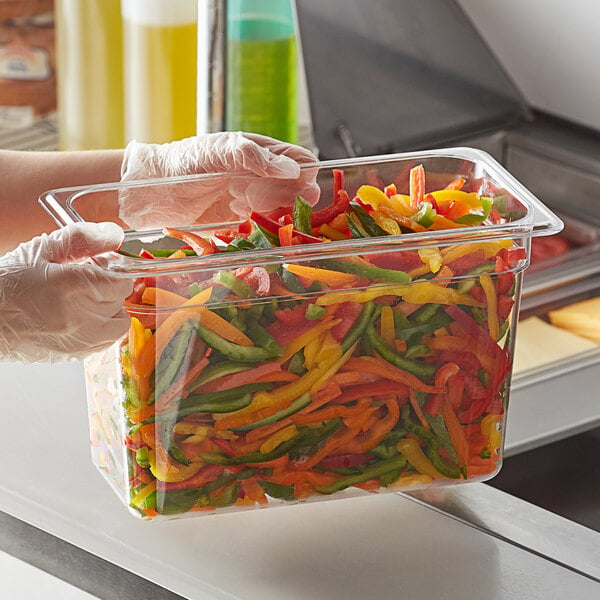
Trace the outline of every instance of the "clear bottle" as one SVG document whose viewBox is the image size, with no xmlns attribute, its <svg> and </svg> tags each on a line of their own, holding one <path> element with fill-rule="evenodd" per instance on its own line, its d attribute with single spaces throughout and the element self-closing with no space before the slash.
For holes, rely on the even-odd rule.
<svg viewBox="0 0 600 600">
<path fill-rule="evenodd" d="M 77 150 L 111 148 L 122 148 L 124 142 L 123 111 L 122 46 L 120 0 L 55 0 L 57 67 L 56 65 L 59 147 L 63 150 Z"/>
<path fill-rule="evenodd" d="M 294 13 L 292 0 L 227 0 L 227 24 L 225 126 L 227 130 L 240 130 L 258 133 L 293 143 L 298 142 L 298 59 Z"/>
<path fill-rule="evenodd" d="M 194 135 L 196 131 L 197 27 L 198 0 L 122 0 L 125 89 L 125 123 L 126 139 L 150 143 L 163 143 Z"/>
</svg>

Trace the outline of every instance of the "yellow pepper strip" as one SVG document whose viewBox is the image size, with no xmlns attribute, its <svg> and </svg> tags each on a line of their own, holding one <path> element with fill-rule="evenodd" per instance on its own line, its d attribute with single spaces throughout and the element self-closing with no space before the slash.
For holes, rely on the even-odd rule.
<svg viewBox="0 0 600 600">
<path fill-rule="evenodd" d="M 356 194 L 363 203 L 367 204 L 376 209 L 382 204 L 387 205 L 388 203 L 388 198 L 384 192 L 375 186 L 367 185 L 361 185 L 357 191 Z"/>
<path fill-rule="evenodd" d="M 284 266 L 288 271 L 294 274 L 314 281 L 318 281 L 332 287 L 353 287 L 358 284 L 359 278 L 355 275 L 324 269 L 294 264 L 288 264 Z"/>
<path fill-rule="evenodd" d="M 395 333 L 394 316 L 392 308 L 388 305 L 384 305 L 381 310 L 380 316 L 381 336 L 387 346 L 394 349 L 394 342 L 396 337 Z"/>
<path fill-rule="evenodd" d="M 395 211 L 401 215 L 405 217 L 410 217 L 417 212 L 410 204 L 410 197 L 406 195 L 402 194 L 396 194 L 391 196 L 388 200 L 388 205 Z"/>
<path fill-rule="evenodd" d="M 335 359 L 328 362 L 323 362 L 300 377 L 295 381 L 269 392 L 259 391 L 254 394 L 250 405 L 245 408 L 223 416 L 216 421 L 214 429 L 220 431 L 245 425 L 269 416 L 290 405 L 292 401 L 310 390 L 315 384 L 319 384 L 331 365 L 335 364 Z"/>
<path fill-rule="evenodd" d="M 428 268 L 432 273 L 437 273 L 440 269 L 442 265 L 442 257 L 440 252 L 438 248 L 433 247 L 431 248 L 423 248 L 418 250 L 418 254 L 421 260 Z"/>
<path fill-rule="evenodd" d="M 334 358 L 339 358 L 342 353 L 342 349 L 339 343 L 332 336 L 330 331 L 327 331 L 323 337 L 322 343 L 317 359 L 317 364 L 324 361 L 329 362 L 329 360 Z"/>
<path fill-rule="evenodd" d="M 327 238 L 335 241 L 349 239 L 350 237 L 325 223 L 320 226 L 318 231 L 322 235 Z"/>
<path fill-rule="evenodd" d="M 304 348 L 304 364 L 305 368 L 309 370 L 316 366 L 318 357 L 325 335 L 326 334 L 322 334 L 308 342 Z"/>
<path fill-rule="evenodd" d="M 288 343 L 285 347 L 282 355 L 280 359 L 282 363 L 289 359 L 297 352 L 318 337 L 324 332 L 330 329 L 341 322 L 341 319 L 333 319 L 329 317 L 325 317 L 322 321 L 317 324 L 307 331 Z"/>
<path fill-rule="evenodd" d="M 401 235 L 402 232 L 398 223 L 398 222 L 386 216 L 380 212 L 375 210 L 369 214 L 381 228 L 387 233 L 391 235 Z"/>
<path fill-rule="evenodd" d="M 155 479 L 143 488 L 132 498 L 131 503 L 134 507 L 141 508 L 145 501 L 148 496 L 156 490 L 156 481 Z"/>
<path fill-rule="evenodd" d="M 486 416 L 481 420 L 480 427 L 481 433 L 488 439 L 487 448 L 490 453 L 493 454 L 497 453 L 500 447 L 502 437 L 502 433 L 498 428 L 499 415 L 491 414 Z"/>
<path fill-rule="evenodd" d="M 495 286 L 489 275 L 480 275 L 480 282 L 485 294 L 487 306 L 487 320 L 489 333 L 493 340 L 497 340 L 499 336 L 499 327 L 497 311 L 497 298 Z"/>
<path fill-rule="evenodd" d="M 403 473 L 390 485 L 387 487 L 392 489 L 401 488 L 413 487 L 418 486 L 425 486 L 431 483 L 433 479 L 430 475 L 426 475 L 421 473 Z"/>
<path fill-rule="evenodd" d="M 132 364 L 135 364 L 139 357 L 147 339 L 145 335 L 145 329 L 140 320 L 135 317 L 131 317 L 129 332 L 129 356 Z"/>
<path fill-rule="evenodd" d="M 448 288 L 429 282 L 425 282 L 387 286 L 377 286 L 361 291 L 336 291 L 324 294 L 316 300 L 316 305 L 325 306 L 348 301 L 362 303 L 369 301 L 382 296 L 393 295 L 401 296 L 406 301 L 416 304 L 433 303 L 453 305 L 460 304 L 471 306 L 482 306 L 479 302 L 469 295 L 460 293 L 453 288 Z"/>
<path fill-rule="evenodd" d="M 511 240 L 497 240 L 499 241 L 487 242 L 481 242 L 458 245 L 454 245 L 444 248 L 441 252 L 444 264 L 450 263 L 462 257 L 475 252 L 479 250 L 483 251 L 485 258 L 489 258 L 496 255 L 501 249 L 512 247 L 513 243 Z"/>
<path fill-rule="evenodd" d="M 316 392 L 334 376 L 348 360 L 352 355 L 358 343 L 357 341 L 346 353 L 342 354 L 341 346 L 338 343 L 338 351 L 330 357 L 331 359 L 328 358 L 321 363 L 321 366 L 325 365 L 324 371 L 320 378 L 311 386 L 309 391 L 313 394 Z M 335 361 L 331 365 L 331 360 Z"/>
<path fill-rule="evenodd" d="M 428 459 L 422 450 L 417 440 L 410 438 L 403 438 L 397 444 L 397 449 L 417 471 L 434 479 L 446 479 L 446 477 L 439 472 Z"/>
<path fill-rule="evenodd" d="M 213 430 L 212 426 L 197 423 L 185 422 L 177 422 L 174 427 L 174 432 L 178 434 L 186 435 L 190 435 L 203 436 L 202 439 L 206 439 L 211 435 Z"/>
<path fill-rule="evenodd" d="M 150 469 L 152 473 L 158 480 L 166 482 L 178 482 L 183 481 L 196 474 L 205 464 L 203 460 L 199 458 L 194 459 L 189 465 L 185 466 L 172 460 L 165 450 L 161 445 L 157 445 L 154 450 L 149 450 L 148 456 L 150 465 Z"/>
<path fill-rule="evenodd" d="M 292 438 L 298 433 L 296 425 L 292 424 L 275 433 L 271 436 L 260 446 L 259 451 L 262 454 L 267 454 L 276 448 L 279 444 Z"/>
</svg>

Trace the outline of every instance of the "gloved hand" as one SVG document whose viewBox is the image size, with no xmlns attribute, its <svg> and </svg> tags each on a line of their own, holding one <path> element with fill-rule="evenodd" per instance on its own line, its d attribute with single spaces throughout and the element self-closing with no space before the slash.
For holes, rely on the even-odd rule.
<svg viewBox="0 0 600 600">
<path fill-rule="evenodd" d="M 113 223 L 83 223 L 74 225 L 35 238 L 0 257 L 0 360 L 17 362 L 60 361 L 80 359 L 93 352 L 105 348 L 127 331 L 129 319 L 123 308 L 124 299 L 132 292 L 132 281 L 105 272 L 96 265 L 83 262 L 87 258 L 119 248 L 123 240 L 123 230 Z"/>
<path fill-rule="evenodd" d="M 161 145 L 130 142 L 126 148 L 121 172 L 123 181 L 129 181 L 207 173 L 227 173 L 235 176 L 195 181 L 191 184 L 165 185 L 140 189 L 130 188 L 120 193 L 120 217 L 128 227 L 139 230 L 204 223 L 221 223 L 247 217 L 251 211 L 268 212 L 284 206 L 291 206 L 298 194 L 314 206 L 319 199 L 319 189 L 316 183 L 317 168 L 300 168 L 299 163 L 313 163 L 317 160 L 311 152 L 302 147 L 279 141 L 262 135 L 237 132 L 223 132 L 197 136 Z"/>
</svg>

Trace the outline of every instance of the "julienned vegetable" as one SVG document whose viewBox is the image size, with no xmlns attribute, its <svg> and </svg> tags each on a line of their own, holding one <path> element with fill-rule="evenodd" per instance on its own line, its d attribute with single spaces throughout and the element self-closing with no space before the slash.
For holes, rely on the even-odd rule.
<svg viewBox="0 0 600 600">
<path fill-rule="evenodd" d="M 145 517 L 266 504 L 269 497 L 288 502 L 333 494 L 352 486 L 371 491 L 462 481 L 490 476 L 499 468 L 502 424 L 511 364 L 509 340 L 510 317 L 515 295 L 514 272 L 525 253 L 511 241 L 501 240 L 355 255 L 244 267 L 188 277 L 173 275 L 138 281 L 126 307 L 132 316 L 129 336 L 122 342 L 120 357 L 128 432 L 126 441 L 131 469 L 130 504 Z M 411 171 L 408 194 L 398 194 L 394 183 L 382 188 L 362 184 L 352 199 L 345 189 L 343 171 L 334 171 L 334 204 L 316 212 L 299 197 L 289 210 L 270 215 L 255 214 L 235 230 L 217 231 L 211 239 L 169 228 L 164 233 L 189 245 L 173 249 L 177 257 L 340 241 L 376 236 L 399 235 L 503 222 L 492 193 L 482 197 L 461 177 L 442 189 L 426 192 L 425 172 L 419 165 Z M 141 256 L 155 261 L 170 256 L 170 252 L 142 250 Z"/>
</svg>

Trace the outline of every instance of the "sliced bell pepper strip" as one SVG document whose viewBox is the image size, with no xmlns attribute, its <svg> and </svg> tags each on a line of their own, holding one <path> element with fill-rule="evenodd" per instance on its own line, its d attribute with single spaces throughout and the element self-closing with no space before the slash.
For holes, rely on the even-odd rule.
<svg viewBox="0 0 600 600">
<path fill-rule="evenodd" d="M 286 264 L 285 267 L 288 271 L 296 275 L 304 277 L 310 280 L 317 281 L 333 287 L 356 287 L 360 281 L 356 275 L 341 272 L 295 264 Z"/>
</svg>

